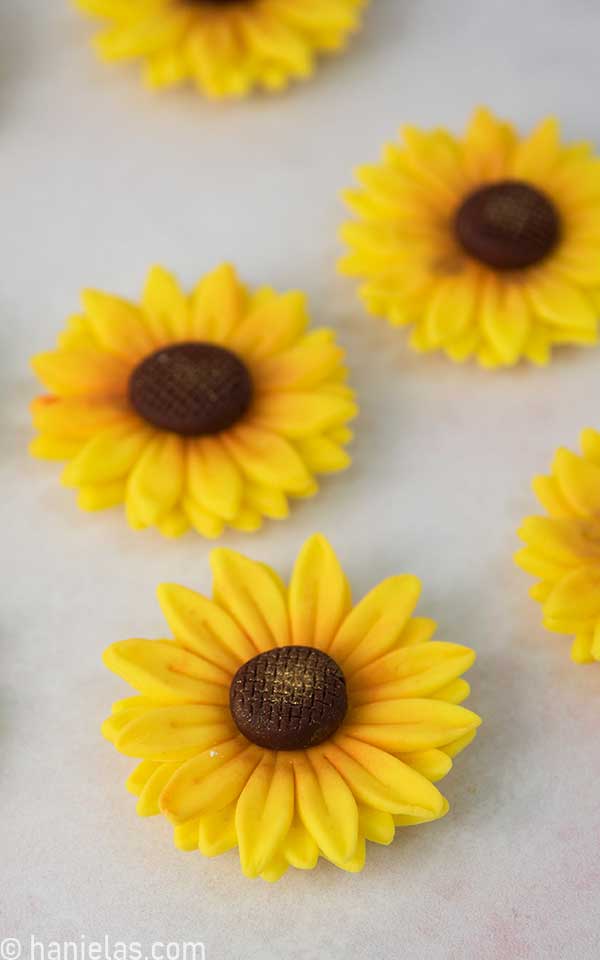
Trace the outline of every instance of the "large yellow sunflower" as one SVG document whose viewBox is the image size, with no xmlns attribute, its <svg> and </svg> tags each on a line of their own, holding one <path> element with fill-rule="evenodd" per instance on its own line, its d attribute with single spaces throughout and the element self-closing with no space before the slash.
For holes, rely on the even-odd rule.
<svg viewBox="0 0 600 960">
<path fill-rule="evenodd" d="M 470 691 L 461 675 L 476 658 L 468 647 L 430 640 L 436 624 L 412 615 L 420 590 L 418 579 L 407 575 L 390 577 L 352 608 L 350 587 L 332 548 L 319 534 L 304 544 L 287 589 L 272 569 L 225 548 L 213 551 L 213 601 L 178 585 L 161 585 L 158 596 L 175 640 L 125 640 L 107 648 L 104 663 L 133 686 L 140 695 L 116 703 L 102 730 L 120 752 L 142 761 L 129 779 L 128 788 L 139 797 L 137 809 L 142 817 L 162 813 L 174 824 L 176 846 L 214 856 L 237 846 L 244 874 L 275 881 L 291 866 L 312 869 L 321 855 L 346 871 L 357 872 L 364 866 L 366 840 L 389 845 L 397 827 L 434 820 L 446 814 L 448 804 L 433 783 L 449 773 L 453 757 L 473 739 L 480 718 L 459 705 Z"/>
<path fill-rule="evenodd" d="M 289 496 L 306 497 L 316 492 L 315 474 L 340 471 L 350 464 L 344 446 L 352 438 L 346 424 L 357 413 L 353 394 L 347 384 L 342 352 L 329 329 L 306 332 L 308 320 L 303 293 L 277 294 L 268 287 L 252 293 L 242 285 L 232 267 L 225 264 L 201 280 L 190 297 L 183 294 L 174 277 L 158 266 L 150 270 L 140 306 L 92 290 L 83 294 L 84 314 L 71 318 L 54 351 L 33 357 L 33 367 L 51 394 L 33 401 L 33 420 L 39 434 L 30 448 L 37 457 L 70 461 L 62 477 L 65 484 L 78 489 L 78 503 L 85 510 L 97 510 L 125 502 L 128 519 L 134 530 L 154 525 L 167 536 L 178 536 L 191 526 L 205 537 L 218 537 L 226 525 L 245 532 L 259 529 L 263 517 L 286 517 Z"/>
<path fill-rule="evenodd" d="M 317 53 L 339 50 L 359 25 L 361 11 L 367 0 L 74 0 L 80 9 L 108 20 L 111 26 L 97 39 L 97 50 L 102 58 L 111 61 L 144 58 L 144 81 L 152 88 L 173 87 L 191 79 L 206 96 L 215 98 L 244 96 L 256 87 L 272 91 L 282 90 L 291 79 L 308 77 L 313 71 Z"/>
<path fill-rule="evenodd" d="M 548 629 L 560 633 L 575 634 L 571 652 L 573 660 L 580 663 L 600 661 L 600 432 L 586 428 L 581 437 L 583 456 L 578 455 L 562 447 L 556 452 L 550 476 L 537 476 L 532 486 L 549 515 L 528 517 L 518 532 L 526 546 L 517 553 L 515 558 L 518 565 L 541 580 L 531 589 L 531 595 L 542 604 L 544 624 Z"/>
<path fill-rule="evenodd" d="M 511 124 L 499 121 L 487 109 L 478 109 L 461 139 L 439 128 L 427 133 L 411 127 L 403 128 L 404 144 L 386 146 L 380 165 L 360 167 L 356 173 L 363 188 L 345 192 L 346 201 L 359 218 L 345 225 L 341 234 L 351 250 L 340 262 L 341 271 L 364 279 L 361 296 L 369 312 L 386 317 L 392 325 L 412 326 L 411 346 L 420 352 L 442 349 L 450 359 L 461 362 L 473 357 L 484 367 L 512 366 L 523 357 L 537 364 L 545 364 L 555 343 L 595 344 L 597 340 L 600 305 L 600 162 L 586 142 L 562 146 L 556 119 L 545 119 L 526 139 L 520 139 Z"/>
</svg>

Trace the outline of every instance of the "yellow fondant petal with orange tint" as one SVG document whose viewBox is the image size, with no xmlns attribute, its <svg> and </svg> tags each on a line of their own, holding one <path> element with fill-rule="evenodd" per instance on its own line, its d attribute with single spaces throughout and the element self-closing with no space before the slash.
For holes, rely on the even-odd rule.
<svg viewBox="0 0 600 960">
<path fill-rule="evenodd" d="M 106 666 L 128 682 L 143 695 L 168 703 L 190 702 L 211 705 L 228 704 L 228 674 L 171 642 L 130 639 L 117 642 L 106 650 L 103 658 Z"/>
<path fill-rule="evenodd" d="M 460 706 L 440 701 L 421 699 L 404 699 L 391 701 L 381 701 L 357 707 L 348 718 L 347 726 L 348 734 L 361 741 L 395 753 L 415 752 L 444 746 L 478 726 L 480 721 L 476 714 Z"/>
<path fill-rule="evenodd" d="M 118 734 L 115 745 L 120 752 L 126 755 L 157 761 L 177 761 L 187 759 L 215 744 L 235 737 L 236 729 L 226 706 L 211 706 L 196 704 L 181 705 L 160 707 L 130 721 Z"/>
<path fill-rule="evenodd" d="M 172 434 L 157 435 L 148 446 L 133 469 L 128 482 L 127 497 L 140 520 L 147 525 L 155 524 L 175 507 L 180 499 L 184 488 L 185 470 L 185 448 L 182 438 Z"/>
<path fill-rule="evenodd" d="M 233 267 L 229 264 L 223 264 L 203 278 L 196 287 L 191 297 L 191 319 L 194 336 L 214 343 L 227 343 L 230 336 L 239 326 L 244 318 L 247 306 L 247 299 L 245 291 L 239 280 Z"/>
<path fill-rule="evenodd" d="M 294 814 L 294 774 L 292 764 L 284 752 L 275 753 L 266 750 L 264 756 L 249 778 L 240 795 L 236 809 L 236 826 L 242 869 L 246 876 L 256 876 L 261 874 L 276 856 L 291 827 Z"/>
<path fill-rule="evenodd" d="M 269 570 L 262 565 L 231 550 L 217 549 L 211 555 L 215 599 L 249 635 L 257 649 L 261 651 L 289 644 L 290 639 L 288 614 L 285 595 L 279 583 Z"/>
<path fill-rule="evenodd" d="M 184 763 L 173 776 L 161 795 L 161 810 L 174 824 L 183 823 L 190 819 L 219 811 L 237 799 L 250 775 L 261 760 L 261 752 L 253 745 L 249 745 L 240 736 L 207 750 Z"/>
<path fill-rule="evenodd" d="M 156 266 L 151 269 L 147 277 L 142 299 L 142 306 L 147 324 L 159 346 L 169 342 L 188 340 L 191 336 L 191 328 L 188 303 L 175 277 L 163 268 Z"/>
<path fill-rule="evenodd" d="M 208 857 L 218 856 L 237 846 L 237 835 L 235 827 L 235 815 L 236 803 L 234 802 L 223 808 L 213 813 L 205 814 L 198 819 L 198 847 L 203 854 Z"/>
<path fill-rule="evenodd" d="M 382 655 L 395 646 L 402 633 L 417 602 L 420 594 L 420 584 L 417 578 L 408 575 L 394 577 L 382 582 L 355 606 L 336 634 L 329 648 L 329 653 L 347 669 L 349 663 L 357 669 Z"/>
<path fill-rule="evenodd" d="M 313 751 L 308 755 L 293 756 L 298 812 L 301 821 L 325 856 L 334 861 L 346 861 L 353 855 L 358 839 L 358 810 L 353 794 L 333 765 L 319 752 Z"/>
<path fill-rule="evenodd" d="M 351 604 L 351 593 L 347 579 L 332 548 L 323 536 L 315 535 L 306 542 L 299 555 L 292 575 L 289 591 L 290 622 L 292 643 L 299 645 L 310 645 L 325 650 L 349 611 Z"/>
<path fill-rule="evenodd" d="M 232 520 L 239 512 L 244 492 L 244 482 L 240 470 L 218 437 L 203 437 L 188 445 L 187 474 L 187 485 L 191 496 L 195 502 L 204 506 L 206 510 L 225 520 Z"/>
<path fill-rule="evenodd" d="M 256 655 L 257 651 L 251 640 L 222 608 L 201 595 L 184 587 L 173 584 L 164 584 L 159 587 L 158 596 L 165 617 L 175 637 L 182 646 L 194 653 L 215 664 L 222 670 L 233 674 L 242 663 Z"/>
<path fill-rule="evenodd" d="M 370 744 L 357 741 L 350 735 L 339 734 L 331 744 L 323 748 L 324 753 L 350 786 L 355 797 L 362 802 L 386 812 L 396 814 L 401 813 L 417 816 L 440 812 L 444 800 L 437 789 L 425 778 L 408 766 L 386 752 Z"/>
</svg>

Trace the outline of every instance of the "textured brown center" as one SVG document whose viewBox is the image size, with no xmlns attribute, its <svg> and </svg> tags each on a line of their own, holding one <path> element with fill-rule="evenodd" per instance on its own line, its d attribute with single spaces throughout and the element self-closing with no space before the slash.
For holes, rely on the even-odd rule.
<svg viewBox="0 0 600 960">
<path fill-rule="evenodd" d="M 201 342 L 188 342 L 178 344 L 159 350 L 145 358 L 133 371 L 129 383 L 130 402 L 139 415 L 153 426 L 185 436 L 196 436 L 219 433 L 236 423 L 247 411 L 252 398 L 252 382 L 247 368 L 235 354 L 221 347 Z"/>
<path fill-rule="evenodd" d="M 230 707 L 233 718 L 240 731 L 251 741 L 263 747 L 274 750 L 288 750 L 305 749 L 323 742 L 335 732 L 343 721 L 347 708 L 347 700 L 345 679 L 341 669 L 331 657 L 315 648 L 303 646 L 287 646 L 262 653 L 244 664 L 236 673 L 230 686 Z"/>
<path fill-rule="evenodd" d="M 508 270 L 521 269 L 535 265 L 550 254 L 560 239 L 561 225 L 558 213 L 553 203 L 539 190 L 524 182 L 507 180 L 480 188 L 467 197 L 457 211 L 454 223 L 457 237 L 466 252 L 479 261 L 498 270 Z"/>
</svg>

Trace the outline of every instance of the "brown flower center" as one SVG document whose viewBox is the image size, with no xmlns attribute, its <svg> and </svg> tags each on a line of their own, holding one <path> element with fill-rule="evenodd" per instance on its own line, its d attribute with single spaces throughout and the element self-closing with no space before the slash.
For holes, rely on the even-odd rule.
<svg viewBox="0 0 600 960">
<path fill-rule="evenodd" d="M 142 418 L 157 428 L 186 436 L 198 436 L 218 433 L 232 426 L 246 413 L 252 398 L 252 382 L 248 369 L 234 353 L 222 347 L 202 342 L 187 342 L 173 345 L 157 351 L 148 356 L 135 367 L 129 381 L 129 396 L 132 406 Z"/>
<path fill-rule="evenodd" d="M 338 729 L 347 711 L 346 683 L 342 670 L 332 658 L 315 648 L 304 646 L 287 646 L 262 653 L 244 664 L 236 673 L 230 686 L 230 709 L 237 727 L 249 740 L 267 749 L 278 750 L 306 749 L 325 741 Z"/>
<path fill-rule="evenodd" d="M 559 215 L 552 201 L 536 188 L 524 182 L 507 180 L 482 187 L 467 196 L 455 215 L 454 226 L 457 238 L 467 253 L 477 260 L 498 270 L 518 270 L 537 264 L 550 254 L 560 240 L 561 226 Z"/>
</svg>

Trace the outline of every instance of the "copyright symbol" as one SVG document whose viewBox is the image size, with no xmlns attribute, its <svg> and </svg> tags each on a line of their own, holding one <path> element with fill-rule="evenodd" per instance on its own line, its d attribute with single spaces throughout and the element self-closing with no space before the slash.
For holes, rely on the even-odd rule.
<svg viewBox="0 0 600 960">
<path fill-rule="evenodd" d="M 21 957 L 22 949 L 21 943 L 18 939 L 9 937 L 0 941 L 0 960 L 17 960 Z"/>
</svg>

